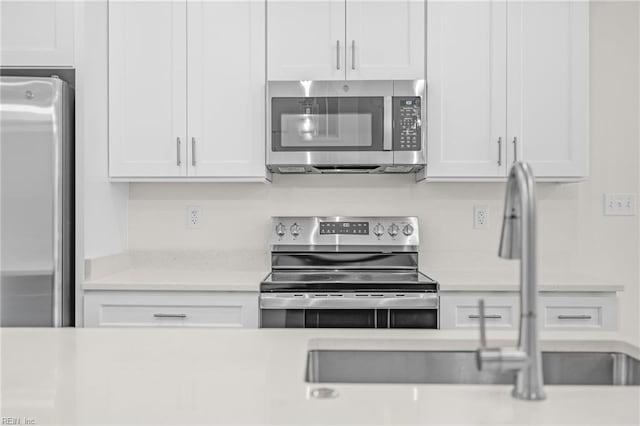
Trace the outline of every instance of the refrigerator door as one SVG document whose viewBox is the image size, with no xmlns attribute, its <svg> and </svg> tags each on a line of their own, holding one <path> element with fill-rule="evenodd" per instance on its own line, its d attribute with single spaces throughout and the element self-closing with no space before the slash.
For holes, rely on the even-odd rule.
<svg viewBox="0 0 640 426">
<path fill-rule="evenodd" d="M 57 78 L 1 77 L 0 82 L 0 265 L 1 272 L 0 291 L 0 326 L 63 326 L 63 286 L 67 285 L 62 274 L 63 258 L 63 231 L 64 215 L 63 180 L 64 144 L 70 138 L 65 107 L 67 93 L 66 84 Z"/>
</svg>

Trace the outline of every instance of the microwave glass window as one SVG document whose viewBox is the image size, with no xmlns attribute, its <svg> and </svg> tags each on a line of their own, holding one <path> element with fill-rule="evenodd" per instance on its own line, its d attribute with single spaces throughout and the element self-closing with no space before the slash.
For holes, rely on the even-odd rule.
<svg viewBox="0 0 640 426">
<path fill-rule="evenodd" d="M 372 143 L 372 114 L 348 114 L 340 115 L 298 114 L 283 114 L 281 118 L 281 143 L 283 147 L 337 147 L 344 146 L 347 139 L 350 147 L 370 147 Z"/>
<path fill-rule="evenodd" d="M 383 143 L 383 131 L 384 101 L 382 97 L 322 97 L 320 98 L 273 98 L 272 103 L 272 142 L 274 151 L 321 151 L 325 150 L 336 151 L 344 150 L 355 151 L 381 150 Z"/>
</svg>

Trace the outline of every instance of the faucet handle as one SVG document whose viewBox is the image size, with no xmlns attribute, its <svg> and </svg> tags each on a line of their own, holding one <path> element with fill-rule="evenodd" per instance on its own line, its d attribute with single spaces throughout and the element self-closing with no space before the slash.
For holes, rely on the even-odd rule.
<svg viewBox="0 0 640 426">
<path fill-rule="evenodd" d="M 479 320 L 480 340 L 480 344 L 481 348 L 487 348 L 486 331 L 485 307 L 485 303 L 484 299 L 478 299 Z"/>
<path fill-rule="evenodd" d="M 480 347 L 476 352 L 476 364 L 479 371 L 485 370 L 502 371 L 518 370 L 524 368 L 529 362 L 527 354 L 518 348 L 491 348 L 487 347 L 486 330 L 486 326 L 485 303 L 484 299 L 479 299 L 478 303 L 480 336 Z"/>
</svg>

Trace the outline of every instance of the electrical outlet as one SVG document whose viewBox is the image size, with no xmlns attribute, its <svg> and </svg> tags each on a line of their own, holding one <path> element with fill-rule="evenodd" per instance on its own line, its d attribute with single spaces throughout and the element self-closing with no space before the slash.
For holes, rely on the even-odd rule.
<svg viewBox="0 0 640 426">
<path fill-rule="evenodd" d="M 187 207 L 187 228 L 196 229 L 201 228 L 202 216 L 202 212 L 200 207 L 195 206 Z"/>
<path fill-rule="evenodd" d="M 489 213 L 488 206 L 484 205 L 475 205 L 473 211 L 474 216 L 474 220 L 473 225 L 474 229 L 488 229 Z"/>
<path fill-rule="evenodd" d="M 636 194 L 630 193 L 604 193 L 604 215 L 623 216 L 632 216 L 636 214 Z"/>
</svg>

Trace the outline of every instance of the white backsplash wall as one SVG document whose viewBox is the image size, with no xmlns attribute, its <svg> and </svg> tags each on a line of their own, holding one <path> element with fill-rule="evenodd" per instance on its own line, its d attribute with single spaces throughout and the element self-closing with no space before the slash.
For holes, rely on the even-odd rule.
<svg viewBox="0 0 640 426">
<path fill-rule="evenodd" d="M 516 271 L 517 262 L 501 260 L 497 256 L 505 183 L 445 183 L 415 184 L 412 176 L 395 175 L 349 176 L 332 175 L 314 176 L 275 176 L 272 184 L 131 184 L 129 206 L 129 250 L 266 250 L 269 218 L 274 215 L 416 215 L 421 219 L 421 262 L 424 269 L 464 269 L 486 274 Z M 625 291 L 620 294 L 621 329 L 630 340 L 640 343 L 638 307 L 640 303 L 639 278 L 639 217 L 603 216 L 603 192 L 639 192 L 639 74 L 638 59 L 640 51 L 638 32 L 639 15 L 637 2 L 594 2 L 591 6 L 591 163 L 590 180 L 582 183 L 538 185 L 539 213 L 539 248 L 541 273 L 560 271 L 600 277 L 607 282 L 625 284 Z M 489 205 L 489 230 L 473 230 L 473 208 L 475 204 Z M 203 215 L 201 229 L 186 229 L 186 206 L 201 206 Z"/>
<path fill-rule="evenodd" d="M 501 269 L 507 264 L 496 257 L 505 184 L 415 184 L 413 176 L 391 175 L 302 175 L 275 176 L 273 184 L 132 184 L 130 198 L 130 225 L 129 248 L 133 250 L 149 249 L 164 250 L 224 249 L 235 250 L 267 250 L 269 217 L 280 215 L 414 215 L 420 217 L 421 248 L 426 265 L 437 263 L 439 269 L 447 263 L 458 268 L 463 259 L 465 269 Z M 579 185 L 540 184 L 539 188 L 540 202 L 540 227 L 546 238 L 541 238 L 541 253 L 546 264 L 561 267 L 572 255 L 578 231 L 577 224 Z M 489 205 L 489 230 L 473 230 L 473 204 Z M 202 211 L 201 229 L 187 229 L 187 206 L 199 206 Z"/>
</svg>

